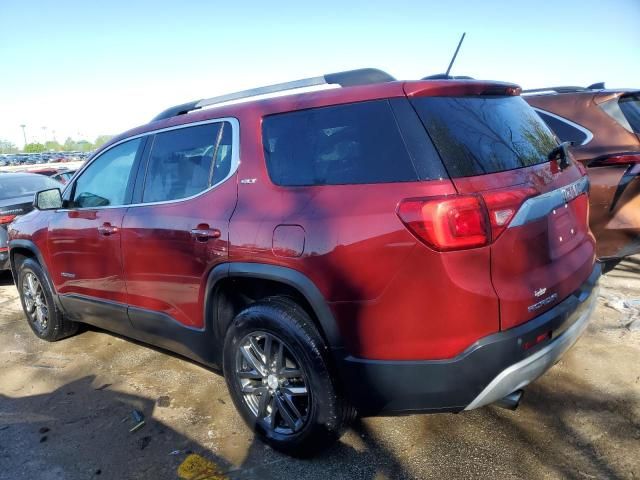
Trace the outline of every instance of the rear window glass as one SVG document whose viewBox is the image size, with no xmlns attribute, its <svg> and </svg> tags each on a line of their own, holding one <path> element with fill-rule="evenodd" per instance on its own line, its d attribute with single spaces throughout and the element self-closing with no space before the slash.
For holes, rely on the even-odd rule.
<svg viewBox="0 0 640 480">
<path fill-rule="evenodd" d="M 581 145 L 585 143 L 588 138 L 587 134 L 583 131 L 558 118 L 541 111 L 535 110 L 538 114 L 554 133 L 558 136 L 561 141 L 565 141 L 574 142 L 575 145 Z"/>
<path fill-rule="evenodd" d="M 268 171 L 273 182 L 278 185 L 287 186 L 358 184 L 418 181 L 419 177 L 404 143 L 388 101 L 382 100 L 304 110 L 265 117 L 263 124 L 263 141 Z"/>
<path fill-rule="evenodd" d="M 462 177 L 493 173 L 525 167 L 547 162 L 547 155 L 558 144 L 554 135 L 536 113 L 522 98 L 517 96 L 493 97 L 431 97 L 414 99 L 413 103 L 442 158 L 451 177 Z"/>
<path fill-rule="evenodd" d="M 32 195 L 39 191 L 54 188 L 60 188 L 60 184 L 45 176 L 35 174 L 14 176 L 10 174 L 0 174 L 0 200 Z"/>
<path fill-rule="evenodd" d="M 640 133 L 640 94 L 635 94 L 633 95 L 623 96 L 619 101 L 619 106 L 628 122 L 632 130 L 636 133 Z"/>
</svg>

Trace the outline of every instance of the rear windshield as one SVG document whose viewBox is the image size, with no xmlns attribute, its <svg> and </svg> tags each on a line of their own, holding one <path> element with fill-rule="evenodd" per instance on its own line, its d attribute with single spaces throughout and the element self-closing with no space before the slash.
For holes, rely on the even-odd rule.
<svg viewBox="0 0 640 480">
<path fill-rule="evenodd" d="M 311 109 L 268 116 L 263 120 L 263 143 L 269 175 L 275 184 L 285 186 L 330 185 L 380 183 L 416 181 L 424 178 L 423 174 L 415 168 L 411 155 L 407 149 L 389 101 L 380 100 Z M 415 117 L 414 124 L 419 124 L 419 120 Z"/>
<path fill-rule="evenodd" d="M 618 104 L 629 124 L 632 130 L 636 133 L 640 133 L 640 94 L 629 95 L 624 96 L 619 100 Z"/>
<path fill-rule="evenodd" d="M 493 97 L 428 97 L 416 99 L 412 101 L 442 158 L 450 176 L 454 178 L 494 173 L 525 167 L 547 162 L 547 155 L 557 144 L 557 140 L 547 126 L 520 96 Z"/>
<path fill-rule="evenodd" d="M 0 200 L 30 195 L 42 190 L 54 188 L 60 188 L 60 184 L 45 176 L 33 174 L 34 175 L 27 175 L 13 176 L 9 174 L 4 175 L 0 173 Z"/>
</svg>

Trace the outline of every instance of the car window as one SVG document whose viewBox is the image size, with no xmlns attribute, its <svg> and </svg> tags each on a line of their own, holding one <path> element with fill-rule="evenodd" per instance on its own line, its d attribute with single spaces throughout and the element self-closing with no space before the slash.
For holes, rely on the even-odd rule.
<svg viewBox="0 0 640 480">
<path fill-rule="evenodd" d="M 635 133 L 640 133 L 640 94 L 635 94 L 631 95 L 626 95 L 620 98 L 619 102 L 619 108 L 621 109 L 631 128 Z"/>
<path fill-rule="evenodd" d="M 126 201 L 126 194 L 135 158 L 142 139 L 134 139 L 112 148 L 101 155 L 84 170 L 75 183 L 72 206 L 76 208 L 86 208 L 123 205 Z"/>
<path fill-rule="evenodd" d="M 193 196 L 226 179 L 230 172 L 232 161 L 232 125 L 228 122 L 218 122 L 173 130 L 155 135 L 148 163 L 143 194 L 143 203 L 175 200 Z"/>
<path fill-rule="evenodd" d="M 481 97 L 428 97 L 411 100 L 441 156 L 450 176 L 454 178 L 487 174 L 521 168 L 547 162 L 548 153 L 558 145 L 555 136 L 530 106 L 520 96 L 497 96 Z"/>
<path fill-rule="evenodd" d="M 39 191 L 54 188 L 60 188 L 59 184 L 47 177 L 35 174 L 18 175 L 6 174 L 0 175 L 0 200 L 31 195 Z"/>
<path fill-rule="evenodd" d="M 577 128 L 563 120 L 540 110 L 535 110 L 541 118 L 558 137 L 563 142 L 567 141 L 572 142 L 576 145 L 581 145 L 585 144 L 589 137 L 586 132 Z"/>
<path fill-rule="evenodd" d="M 263 122 L 263 144 L 268 171 L 271 179 L 276 185 L 287 186 L 356 184 L 418 181 L 420 177 L 407 150 L 389 102 L 382 100 L 311 109 L 267 116 Z"/>
</svg>

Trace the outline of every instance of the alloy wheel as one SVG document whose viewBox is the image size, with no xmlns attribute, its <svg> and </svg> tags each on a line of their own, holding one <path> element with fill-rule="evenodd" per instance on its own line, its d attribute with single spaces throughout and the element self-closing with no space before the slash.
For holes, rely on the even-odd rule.
<svg viewBox="0 0 640 480">
<path fill-rule="evenodd" d="M 30 321 L 39 332 L 45 331 L 47 327 L 49 319 L 49 313 L 43 288 L 37 277 L 32 272 L 27 272 L 24 276 L 22 284 L 22 290 L 26 312 Z"/>
<path fill-rule="evenodd" d="M 311 393 L 302 366 L 287 344 L 275 336 L 266 332 L 253 332 L 243 338 L 237 349 L 235 375 L 240 387 L 245 404 L 264 428 L 282 434 L 292 434 L 301 430 L 307 421 L 311 404 Z"/>
</svg>

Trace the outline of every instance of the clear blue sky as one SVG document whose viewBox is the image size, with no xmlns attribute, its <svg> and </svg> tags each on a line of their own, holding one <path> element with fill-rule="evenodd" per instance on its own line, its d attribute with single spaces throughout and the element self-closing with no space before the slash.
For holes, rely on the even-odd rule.
<svg viewBox="0 0 640 480">
<path fill-rule="evenodd" d="M 22 145 L 21 123 L 27 124 L 28 141 L 51 137 L 54 130 L 60 142 L 69 135 L 93 140 L 98 134 L 119 132 L 146 121 L 171 104 L 266 84 L 366 66 L 382 68 L 398 78 L 409 79 L 444 71 L 462 31 L 468 34 L 452 73 L 480 78 L 513 81 L 527 87 L 567 84 L 587 85 L 600 80 L 613 87 L 640 87 L 640 0 L 472 1 L 377 1 L 355 2 L 326 0 L 322 2 L 233 1 L 76 1 L 0 0 L 0 138 Z"/>
</svg>

